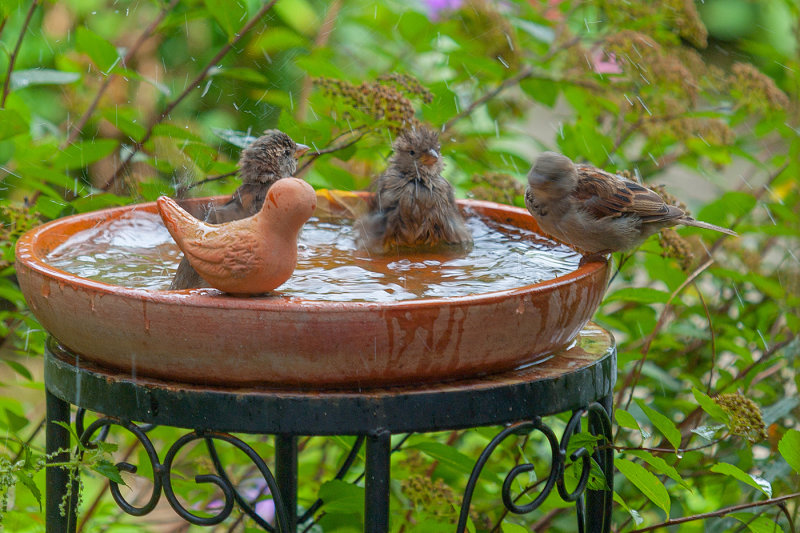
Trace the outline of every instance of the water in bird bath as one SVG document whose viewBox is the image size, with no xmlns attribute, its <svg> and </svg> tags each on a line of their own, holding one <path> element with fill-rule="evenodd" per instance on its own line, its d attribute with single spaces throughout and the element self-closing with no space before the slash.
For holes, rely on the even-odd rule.
<svg viewBox="0 0 800 533">
<path fill-rule="evenodd" d="M 542 238 L 533 232 L 476 215 L 468 215 L 467 224 L 475 243 L 469 252 L 446 254 L 397 255 L 375 256 L 358 249 L 352 220 L 311 218 L 300 233 L 297 267 L 292 277 L 275 292 L 285 296 L 315 300 L 384 302 L 425 298 L 464 296 L 520 287 L 561 276 L 577 269 L 581 257 L 571 249 Z M 49 253 L 46 263 L 79 276 L 120 286 L 159 290 L 167 289 L 182 256 L 157 214 L 135 211 L 128 215 L 77 233 Z"/>
</svg>

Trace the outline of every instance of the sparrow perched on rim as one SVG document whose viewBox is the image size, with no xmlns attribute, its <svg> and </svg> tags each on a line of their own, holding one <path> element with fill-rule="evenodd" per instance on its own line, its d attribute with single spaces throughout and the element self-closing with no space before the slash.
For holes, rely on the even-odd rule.
<svg viewBox="0 0 800 533">
<path fill-rule="evenodd" d="M 438 132 L 426 127 L 403 131 L 392 144 L 393 152 L 387 168 L 374 184 L 376 192 L 370 202 L 369 212 L 355 223 L 360 232 L 361 242 L 369 251 L 382 252 L 400 248 L 433 248 L 442 244 L 453 245 L 471 244 L 472 238 L 456 205 L 453 188 L 441 174 L 443 169 Z"/>
<path fill-rule="evenodd" d="M 585 259 L 599 259 L 605 254 L 635 248 L 650 236 L 664 228 L 679 225 L 694 226 L 736 236 L 737 234 L 731 230 L 697 220 L 687 215 L 681 208 L 668 204 L 655 192 L 639 184 L 589 165 L 576 165 L 566 156 L 553 152 L 543 152 L 529 171 L 525 200 L 527 208 L 544 232 L 588 255 Z"/>
<path fill-rule="evenodd" d="M 254 215 L 260 211 L 270 186 L 280 179 L 292 176 L 297 169 L 297 159 L 307 151 L 310 147 L 295 142 L 286 134 L 278 130 L 267 130 L 242 151 L 239 160 L 239 175 L 243 183 L 234 192 L 230 200 L 219 206 L 208 206 L 200 219 L 208 223 L 217 224 L 238 220 Z M 170 290 L 186 289 L 210 286 L 192 267 L 186 258 L 183 258 L 170 286 Z"/>
</svg>

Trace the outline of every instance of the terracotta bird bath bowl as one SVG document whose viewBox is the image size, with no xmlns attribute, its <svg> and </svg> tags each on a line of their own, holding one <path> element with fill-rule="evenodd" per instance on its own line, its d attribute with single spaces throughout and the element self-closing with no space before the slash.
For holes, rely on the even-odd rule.
<svg viewBox="0 0 800 533">
<path fill-rule="evenodd" d="M 156 203 L 146 203 L 70 216 L 47 223 L 25 234 L 17 243 L 17 276 L 31 310 L 44 328 L 66 347 L 93 363 L 138 375 L 192 383 L 252 386 L 354 388 L 448 380 L 508 370 L 532 363 L 571 341 L 592 316 L 604 294 L 609 266 L 604 262 L 588 263 L 561 277 L 512 289 L 465 296 L 384 302 L 343 302 L 276 296 L 245 298 L 204 290 L 162 291 L 128 288 L 83 278 L 47 264 L 46 255 L 76 233 L 130 214 L 133 209 L 156 214 Z M 526 210 L 488 202 L 460 201 L 460 207 L 499 223 L 537 231 L 536 223 Z M 196 205 L 209 199 L 188 200 Z"/>
</svg>

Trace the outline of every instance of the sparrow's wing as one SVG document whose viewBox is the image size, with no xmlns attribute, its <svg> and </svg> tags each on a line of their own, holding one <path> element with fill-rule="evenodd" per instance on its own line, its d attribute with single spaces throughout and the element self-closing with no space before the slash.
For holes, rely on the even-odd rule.
<svg viewBox="0 0 800 533">
<path fill-rule="evenodd" d="M 639 184 L 589 166 L 577 166 L 579 178 L 573 197 L 583 205 L 584 209 L 597 218 L 610 217 L 614 218 L 629 215 L 637 215 L 643 223 L 653 223 L 677 219 L 685 214 L 679 207 L 667 205 L 657 193 Z"/>
</svg>

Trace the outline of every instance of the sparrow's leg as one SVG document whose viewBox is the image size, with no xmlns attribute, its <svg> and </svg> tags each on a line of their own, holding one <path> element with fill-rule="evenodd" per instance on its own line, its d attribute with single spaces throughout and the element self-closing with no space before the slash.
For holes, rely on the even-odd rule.
<svg viewBox="0 0 800 533">
<path fill-rule="evenodd" d="M 608 255 L 613 252 L 610 250 L 602 250 L 594 253 L 583 255 L 580 261 L 579 266 L 583 266 L 586 264 L 593 262 L 606 262 L 608 259 Z"/>
</svg>

